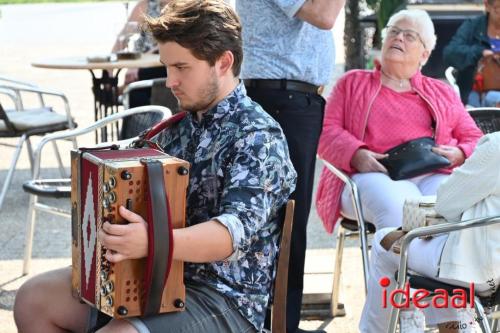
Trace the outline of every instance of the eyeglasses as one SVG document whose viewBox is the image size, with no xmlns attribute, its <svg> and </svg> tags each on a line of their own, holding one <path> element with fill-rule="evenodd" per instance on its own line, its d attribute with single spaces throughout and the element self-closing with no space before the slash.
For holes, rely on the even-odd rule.
<svg viewBox="0 0 500 333">
<path fill-rule="evenodd" d="M 407 29 L 401 29 L 395 26 L 388 26 L 387 28 L 387 32 L 388 36 L 392 38 L 396 37 L 401 33 L 403 33 L 403 37 L 406 42 L 412 43 L 418 40 L 425 46 L 425 44 L 419 34 L 419 33 L 413 30 Z"/>
</svg>

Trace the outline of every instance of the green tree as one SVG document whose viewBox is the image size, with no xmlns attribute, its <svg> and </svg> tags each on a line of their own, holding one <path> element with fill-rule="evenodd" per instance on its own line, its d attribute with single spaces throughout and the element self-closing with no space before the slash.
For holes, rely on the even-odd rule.
<svg viewBox="0 0 500 333">
<path fill-rule="evenodd" d="M 374 47 L 380 48 L 381 42 L 380 34 L 382 30 L 386 25 L 389 19 L 393 14 L 406 6 L 406 0 L 365 0 L 368 6 L 376 12 L 377 21 L 377 25 L 376 34 L 374 37 Z"/>
</svg>

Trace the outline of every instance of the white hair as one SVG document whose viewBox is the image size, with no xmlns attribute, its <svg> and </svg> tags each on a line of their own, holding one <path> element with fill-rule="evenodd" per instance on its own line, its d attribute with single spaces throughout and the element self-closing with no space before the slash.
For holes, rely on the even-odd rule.
<svg viewBox="0 0 500 333">
<path fill-rule="evenodd" d="M 412 24 L 415 29 L 418 33 L 422 40 L 424 44 L 425 49 L 431 52 L 434 48 L 436 44 L 436 37 L 435 32 L 434 25 L 430 17 L 426 11 L 419 9 L 410 9 L 408 10 L 402 10 L 392 15 L 389 19 L 387 26 L 392 26 L 401 21 L 406 21 Z M 382 32 L 383 41 L 385 41 L 386 35 L 386 27 Z"/>
</svg>

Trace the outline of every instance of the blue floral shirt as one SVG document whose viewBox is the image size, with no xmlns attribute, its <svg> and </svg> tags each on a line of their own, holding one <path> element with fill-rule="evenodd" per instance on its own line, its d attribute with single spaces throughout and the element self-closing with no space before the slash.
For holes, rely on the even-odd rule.
<svg viewBox="0 0 500 333">
<path fill-rule="evenodd" d="M 171 129 L 161 132 L 156 139 L 166 152 L 191 163 L 190 176 L 187 198 L 187 224 L 192 225 L 215 219 L 227 228 L 232 238 L 234 252 L 226 260 L 202 264 L 185 263 L 185 279 L 208 285 L 231 299 L 242 314 L 259 330 L 263 327 L 265 314 L 274 275 L 275 258 L 277 254 L 281 219 L 278 212 L 295 188 L 296 174 L 289 157 L 288 147 L 282 129 L 260 106 L 247 97 L 245 87 L 241 83 L 225 99 L 204 114 L 202 120 L 198 121 L 195 114 L 189 114 Z"/>
</svg>

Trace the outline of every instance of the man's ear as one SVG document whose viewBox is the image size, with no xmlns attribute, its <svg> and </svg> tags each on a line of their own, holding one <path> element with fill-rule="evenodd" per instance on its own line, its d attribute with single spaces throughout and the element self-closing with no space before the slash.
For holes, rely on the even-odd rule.
<svg viewBox="0 0 500 333">
<path fill-rule="evenodd" d="M 217 61 L 217 65 L 220 75 L 226 75 L 228 71 L 232 71 L 232 67 L 234 63 L 234 56 L 232 52 L 228 50 L 221 55 Z"/>
</svg>

